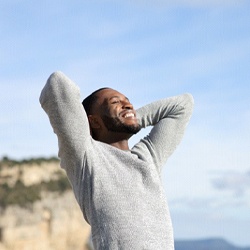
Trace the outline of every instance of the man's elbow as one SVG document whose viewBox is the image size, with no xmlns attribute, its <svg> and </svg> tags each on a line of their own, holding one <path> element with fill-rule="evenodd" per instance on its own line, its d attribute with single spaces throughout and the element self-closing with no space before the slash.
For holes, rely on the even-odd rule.
<svg viewBox="0 0 250 250">
<path fill-rule="evenodd" d="M 192 94 L 188 93 L 187 93 L 183 95 L 184 101 L 185 113 L 186 113 L 190 116 L 191 116 L 193 111 L 194 105 L 194 99 Z"/>
<path fill-rule="evenodd" d="M 194 99 L 192 94 L 188 93 L 185 93 L 187 94 L 183 94 L 185 95 L 186 103 L 186 104 L 192 108 L 193 108 L 194 104 Z"/>
</svg>

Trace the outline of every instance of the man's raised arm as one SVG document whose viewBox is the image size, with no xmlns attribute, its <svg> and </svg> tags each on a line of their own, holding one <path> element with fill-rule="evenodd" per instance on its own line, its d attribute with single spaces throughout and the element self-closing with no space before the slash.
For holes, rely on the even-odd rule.
<svg viewBox="0 0 250 250">
<path fill-rule="evenodd" d="M 49 78 L 40 95 L 40 102 L 43 108 L 49 117 L 52 127 L 58 138 L 59 148 L 59 156 L 61 160 L 61 166 L 68 171 L 74 171 L 74 165 L 81 160 L 86 148 L 90 142 L 91 139 L 87 117 L 80 100 L 80 92 L 78 87 L 68 78 L 62 72 L 54 72 Z"/>
<path fill-rule="evenodd" d="M 177 96 L 168 98 L 154 102 L 143 107 L 137 110 L 137 115 L 142 126 L 143 127 L 154 126 L 149 134 L 145 139 L 145 143 L 146 143 L 149 150 L 152 155 L 159 170 L 160 170 L 165 163 L 168 157 L 172 154 L 176 147 L 180 142 L 182 138 L 187 124 L 191 116 L 193 108 L 193 97 L 189 94 L 185 94 Z"/>
</svg>

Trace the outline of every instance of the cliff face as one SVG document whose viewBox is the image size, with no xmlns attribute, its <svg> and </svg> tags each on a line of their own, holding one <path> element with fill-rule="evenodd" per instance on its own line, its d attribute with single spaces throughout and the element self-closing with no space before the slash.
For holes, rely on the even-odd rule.
<svg viewBox="0 0 250 250">
<path fill-rule="evenodd" d="M 82 214 L 69 185 L 65 189 L 65 184 L 61 185 L 62 180 L 66 180 L 64 171 L 60 170 L 59 162 L 43 162 L 39 164 L 15 164 L 11 166 L 7 165 L 1 164 L 0 175 L 0 196 L 2 200 L 0 210 L 0 250 L 23 250 L 65 250 L 78 250 L 88 249 L 88 241 L 90 233 L 90 227 L 84 220 Z M 36 189 L 37 196 L 29 196 L 28 192 L 32 192 Z M 23 197 L 30 197 L 25 204 Z M 18 190 L 19 186 L 23 190 Z M 21 201 L 19 205 L 16 201 Z"/>
</svg>

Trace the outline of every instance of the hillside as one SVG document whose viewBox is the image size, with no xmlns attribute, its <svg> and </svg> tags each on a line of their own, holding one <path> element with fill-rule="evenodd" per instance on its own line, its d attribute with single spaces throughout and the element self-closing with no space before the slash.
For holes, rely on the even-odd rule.
<svg viewBox="0 0 250 250">
<path fill-rule="evenodd" d="M 71 187 L 63 170 L 60 169 L 58 158 L 45 159 L 41 158 L 18 161 L 11 160 L 6 157 L 0 162 L 0 250 L 69 250 L 88 249 L 88 241 L 90 233 L 90 228 L 84 220 L 78 205 L 75 200 Z"/>
</svg>

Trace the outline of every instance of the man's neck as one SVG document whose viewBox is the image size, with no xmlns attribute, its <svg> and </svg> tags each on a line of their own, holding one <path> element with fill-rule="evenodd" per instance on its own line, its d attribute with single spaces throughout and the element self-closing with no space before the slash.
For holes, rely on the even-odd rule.
<svg viewBox="0 0 250 250">
<path fill-rule="evenodd" d="M 99 141 L 106 143 L 119 149 L 124 150 L 129 150 L 128 139 L 132 136 L 127 134 L 126 135 L 122 133 L 116 133 L 112 134 L 112 133 L 102 138 L 98 138 Z"/>
<path fill-rule="evenodd" d="M 121 141 L 109 143 L 109 145 L 110 145 L 122 150 L 129 150 L 128 141 L 129 140 L 123 140 L 125 141 Z"/>
</svg>

